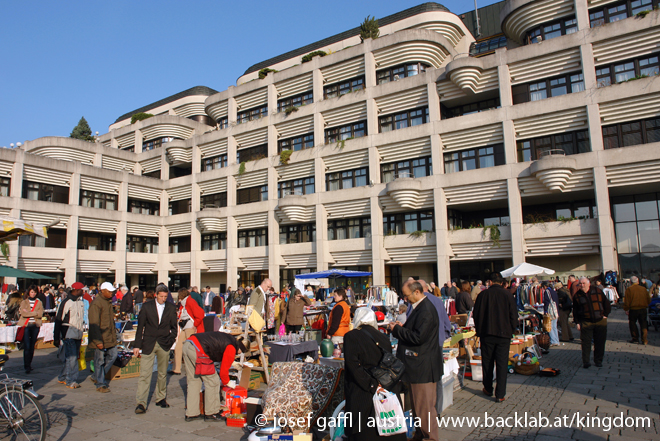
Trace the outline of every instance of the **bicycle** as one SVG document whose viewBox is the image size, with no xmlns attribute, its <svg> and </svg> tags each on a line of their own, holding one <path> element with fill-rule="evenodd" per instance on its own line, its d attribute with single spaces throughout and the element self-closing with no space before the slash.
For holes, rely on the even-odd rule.
<svg viewBox="0 0 660 441">
<path fill-rule="evenodd" d="M 13 379 L 3 373 L 0 377 L 0 439 L 15 441 L 44 441 L 46 437 L 46 414 L 39 400 L 43 397 L 32 390 L 33 382 L 29 380 Z M 0 355 L 0 370 L 9 357 L 5 355 Z"/>
</svg>

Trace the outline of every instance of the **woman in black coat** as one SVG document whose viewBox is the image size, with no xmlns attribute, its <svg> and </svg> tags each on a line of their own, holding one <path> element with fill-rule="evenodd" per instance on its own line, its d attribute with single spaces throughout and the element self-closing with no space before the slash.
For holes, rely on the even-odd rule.
<svg viewBox="0 0 660 441">
<path fill-rule="evenodd" d="M 379 436 L 377 427 L 367 427 L 369 418 L 375 418 L 375 412 L 373 404 L 373 397 L 379 387 L 378 382 L 368 374 L 367 369 L 376 366 L 382 357 L 382 353 L 379 347 L 391 352 L 391 344 L 388 337 L 377 330 L 377 322 L 375 314 L 371 309 L 364 307 L 358 309 L 355 314 L 354 329 L 345 334 L 344 339 L 345 373 L 345 412 L 350 412 L 352 416 L 352 424 L 344 429 L 349 441 L 368 441 L 375 440 L 406 441 L 406 433 L 385 437 Z M 397 393 L 399 385 L 390 391 Z M 372 339 L 370 335 L 378 342 L 378 346 Z"/>
</svg>

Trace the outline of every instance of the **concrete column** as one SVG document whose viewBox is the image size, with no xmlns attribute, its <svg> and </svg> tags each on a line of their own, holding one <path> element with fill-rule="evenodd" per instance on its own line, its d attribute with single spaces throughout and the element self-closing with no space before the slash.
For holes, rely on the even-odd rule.
<svg viewBox="0 0 660 441">
<path fill-rule="evenodd" d="M 517 265 L 525 261 L 524 244 L 524 238 L 522 208 L 522 204 L 520 192 L 518 184 L 518 179 L 516 177 L 507 179 L 507 185 L 509 208 L 510 225 L 511 231 L 512 253 L 513 265 Z"/>
<path fill-rule="evenodd" d="M 371 98 L 366 100 L 367 112 L 367 135 L 374 135 L 379 133 L 378 128 L 378 109 L 376 104 L 375 99 Z"/>
<path fill-rule="evenodd" d="M 16 161 L 13 165 L 13 168 L 11 176 L 10 191 L 10 196 L 14 198 L 22 198 L 23 179 L 24 167 L 23 160 L 23 156 L 22 152 L 16 155 Z"/>
<path fill-rule="evenodd" d="M 514 124 L 512 120 L 502 120 L 503 130 L 504 146 L 505 154 L 505 158 L 506 164 L 513 164 L 517 163 L 517 152 L 515 130 Z"/>
<path fill-rule="evenodd" d="M 234 86 L 229 86 L 228 90 L 231 95 L 228 100 L 228 123 L 231 125 L 236 124 L 237 120 L 237 106 L 235 98 L 233 98 Z M 231 285 L 234 286 L 236 285 Z"/>
<path fill-rule="evenodd" d="M 159 232 L 159 247 L 158 266 L 157 264 L 158 272 L 158 281 L 169 285 L 169 270 L 170 266 L 169 247 L 169 233 L 166 227 L 162 226 Z"/>
<path fill-rule="evenodd" d="M 202 154 L 201 150 L 197 145 L 193 145 L 192 150 L 192 165 L 191 165 L 193 173 L 192 174 L 195 179 L 199 178 L 199 174 L 202 169 Z"/>
<path fill-rule="evenodd" d="M 128 184 L 127 180 L 128 174 L 127 172 L 123 172 L 123 179 L 119 186 L 118 191 L 118 205 L 117 205 L 119 213 L 126 213 L 128 210 Z"/>
<path fill-rule="evenodd" d="M 268 125 L 268 140 L 267 145 L 268 145 L 267 149 L 268 157 L 275 156 L 279 156 L 278 151 L 277 143 L 278 139 L 278 134 L 276 129 L 274 125 Z"/>
<path fill-rule="evenodd" d="M 587 113 L 589 129 L 589 133 L 591 148 L 592 151 L 600 151 L 604 150 L 604 146 L 602 134 L 602 129 L 599 111 L 599 104 L 588 104 L 587 107 Z"/>
<path fill-rule="evenodd" d="M 325 164 L 322 158 L 314 158 L 315 164 L 315 193 L 319 193 L 327 191 L 326 190 L 325 177 L 326 171 Z M 319 237 L 317 230 L 317 238 Z"/>
<path fill-rule="evenodd" d="M 378 196 L 372 196 L 370 199 L 371 225 L 372 262 L 372 277 L 374 285 L 385 285 L 385 266 L 387 253 L 384 247 L 383 216 L 382 210 L 379 204 L 379 200 Z"/>
<path fill-rule="evenodd" d="M 279 239 L 279 224 L 274 210 L 269 210 L 268 215 L 268 250 L 269 262 L 268 269 L 270 278 L 274 287 L 280 287 L 280 263 L 282 260 Z M 260 284 L 260 281 L 255 282 Z"/>
<path fill-rule="evenodd" d="M 117 140 L 114 136 L 114 130 L 110 132 L 112 133 L 111 143 L 110 145 L 112 148 L 119 149 L 119 145 Z"/>
<path fill-rule="evenodd" d="M 194 286 L 200 286 L 201 282 L 201 259 L 199 256 L 201 249 L 201 233 L 197 225 L 197 223 L 194 219 L 191 223 L 191 273 L 190 271 L 191 279 L 191 284 Z M 194 184 L 193 201 L 200 198 L 195 196 L 195 191 L 199 194 L 198 186 Z M 194 213 L 200 210 L 193 210 Z"/>
<path fill-rule="evenodd" d="M 606 168 L 603 166 L 598 166 L 593 169 L 594 177 L 594 185 L 597 209 L 597 216 L 599 228 L 601 263 L 601 269 L 604 273 L 609 270 L 616 270 L 618 267 L 618 258 L 615 245 L 616 245 L 613 221 L 611 216 L 609 192 L 607 183 Z"/>
<path fill-rule="evenodd" d="M 126 270 L 127 260 L 126 238 L 127 238 L 127 221 L 120 221 L 117 227 L 116 234 L 116 251 L 113 253 L 115 257 L 114 267 L 115 271 L 115 278 L 116 282 L 123 283 L 130 287 L 130 282 L 127 278 Z"/>
<path fill-rule="evenodd" d="M 372 146 L 368 148 L 369 160 L 369 180 L 368 184 L 371 185 L 371 183 L 380 183 L 380 156 L 377 147 Z"/>
<path fill-rule="evenodd" d="M 588 6 L 587 2 L 584 0 L 574 0 L 574 7 L 575 9 L 578 27 L 578 30 L 585 30 L 590 29 L 590 24 Z"/>
<path fill-rule="evenodd" d="M 312 71 L 313 85 L 313 98 L 314 104 L 323 100 L 323 90 L 324 82 L 322 74 L 320 69 L 315 69 Z"/>
<path fill-rule="evenodd" d="M 227 151 L 227 157 L 228 155 L 227 162 L 228 166 L 233 164 L 237 164 L 237 144 L 235 138 L 232 136 L 228 136 Z"/>
<path fill-rule="evenodd" d="M 192 202 L 191 200 L 192 205 L 191 208 L 193 213 L 195 213 L 201 210 L 201 192 L 199 187 L 196 183 L 192 183 Z"/>
<path fill-rule="evenodd" d="M 161 155 L 161 180 L 162 180 L 166 181 L 170 179 L 169 173 L 170 171 L 170 165 L 167 159 L 164 149 Z"/>
<path fill-rule="evenodd" d="M 430 82 L 432 83 L 427 84 L 428 106 L 429 110 L 429 122 L 437 121 L 441 121 L 440 103 L 440 99 L 437 90 L 437 84 L 434 82 Z"/>
<path fill-rule="evenodd" d="M 368 88 L 373 87 L 377 85 L 376 70 L 377 68 L 373 52 L 371 52 L 372 40 L 367 38 L 364 43 L 366 52 L 365 55 L 365 87 Z"/>
<path fill-rule="evenodd" d="M 69 188 L 69 205 L 76 205 L 76 206 L 80 204 L 80 173 L 73 173 L 71 176 Z"/>
<path fill-rule="evenodd" d="M 76 280 L 78 252 L 77 250 L 79 217 L 74 215 L 69 217 L 67 224 L 66 245 L 66 251 L 62 265 L 65 273 L 64 282 L 69 286 L 77 281 Z"/>
<path fill-rule="evenodd" d="M 513 106 L 512 97 L 511 80 L 508 65 L 505 64 L 498 66 L 498 78 L 500 95 L 501 107 Z"/>
<path fill-rule="evenodd" d="M 448 233 L 448 216 L 446 199 L 443 188 L 434 188 L 433 193 L 435 211 L 434 209 L 435 224 L 436 246 L 438 277 L 438 284 L 441 284 L 451 279 L 450 268 L 450 262 L 449 249 L 450 249 Z"/>
<path fill-rule="evenodd" d="M 321 113 L 314 113 L 314 146 L 323 146 L 325 143 L 325 122 L 323 117 Z"/>
<path fill-rule="evenodd" d="M 98 167 L 102 167 L 103 161 L 103 157 L 102 153 L 95 153 L 94 159 L 93 161 L 93 165 Z"/>
<path fill-rule="evenodd" d="M 316 223 L 316 258 L 317 262 L 316 266 L 316 270 L 319 271 L 327 270 L 329 265 L 327 258 L 329 254 L 328 250 L 327 229 L 327 214 L 323 204 L 317 204 L 315 213 Z M 320 159 L 316 158 L 318 162 Z"/>
<path fill-rule="evenodd" d="M 597 85 L 595 69 L 595 64 L 592 47 L 591 43 L 585 43 L 580 46 L 580 50 L 582 67 L 582 73 L 583 71 L 585 89 L 589 91 L 597 88 Z"/>
<path fill-rule="evenodd" d="M 143 135 L 141 131 L 142 130 L 136 130 L 135 133 L 135 139 L 134 152 L 136 153 L 140 153 L 144 150 L 142 150 L 143 140 L 144 142 Z"/>
<path fill-rule="evenodd" d="M 268 114 L 273 115 L 277 113 L 277 109 L 278 93 L 275 85 L 271 83 L 267 87 L 268 91 L 267 94 L 267 98 Z M 266 81 L 272 81 L 272 75 L 266 77 Z"/>
<path fill-rule="evenodd" d="M 169 216 L 169 196 L 166 190 L 162 190 L 160 198 L 160 216 Z"/>
<path fill-rule="evenodd" d="M 237 249 L 238 245 L 237 230 L 237 222 L 233 216 L 227 216 L 227 286 L 238 287 L 238 264 Z"/>
<path fill-rule="evenodd" d="M 443 146 L 440 134 L 434 134 L 430 136 L 431 142 L 431 150 L 432 154 L 431 156 L 433 168 L 433 174 L 436 175 L 440 174 L 444 174 Z"/>
</svg>

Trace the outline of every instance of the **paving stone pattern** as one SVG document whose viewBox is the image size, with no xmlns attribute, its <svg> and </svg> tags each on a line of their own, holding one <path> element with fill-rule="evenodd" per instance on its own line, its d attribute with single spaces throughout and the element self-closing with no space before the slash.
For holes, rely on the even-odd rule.
<svg viewBox="0 0 660 441">
<path fill-rule="evenodd" d="M 660 333 L 650 329 L 648 346 L 627 343 L 630 338 L 626 314 L 617 308 L 610 317 L 604 367 L 582 368 L 579 340 L 554 348 L 540 361 L 543 366 L 561 369 L 559 377 L 547 378 L 509 374 L 506 401 L 499 404 L 481 393 L 482 384 L 468 379 L 464 389 L 454 394 L 454 404 L 443 413 L 443 417 L 479 417 L 483 420 L 486 412 L 491 418 L 540 413 L 550 419 L 567 416 L 568 421 L 579 412 L 580 416 L 615 417 L 650 417 L 651 427 L 615 428 L 604 432 L 602 428 L 474 427 L 450 427 L 440 429 L 440 440 L 473 440 L 558 441 L 562 439 L 591 440 L 660 440 Z M 134 414 L 137 378 L 117 380 L 110 383 L 111 393 L 99 394 L 88 378 L 89 371 L 80 372 L 81 389 L 71 390 L 57 383 L 59 368 L 55 349 L 37 351 L 33 365 L 35 369 L 29 376 L 34 381 L 36 390 L 46 397 L 42 401 L 48 415 L 48 440 L 115 440 L 138 439 L 142 440 L 197 441 L 216 439 L 239 440 L 243 434 L 242 430 L 228 427 L 224 423 L 184 422 L 184 415 L 186 376 L 168 377 L 168 400 L 172 408 L 161 409 L 151 402 L 145 415 Z M 16 377 L 28 377 L 22 369 L 22 352 L 13 352 L 4 372 Z M 152 391 L 155 387 L 155 375 L 152 380 Z"/>
</svg>

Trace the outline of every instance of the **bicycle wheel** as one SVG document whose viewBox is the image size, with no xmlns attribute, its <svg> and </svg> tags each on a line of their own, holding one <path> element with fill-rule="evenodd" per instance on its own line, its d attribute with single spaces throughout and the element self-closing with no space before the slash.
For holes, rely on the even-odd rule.
<svg viewBox="0 0 660 441">
<path fill-rule="evenodd" d="M 0 439 L 4 440 L 19 441 L 44 441 L 46 437 L 46 416 L 42 406 L 39 401 L 28 394 L 24 393 L 20 387 L 6 386 L 8 388 L 0 387 Z"/>
</svg>

